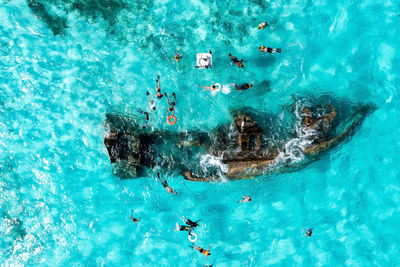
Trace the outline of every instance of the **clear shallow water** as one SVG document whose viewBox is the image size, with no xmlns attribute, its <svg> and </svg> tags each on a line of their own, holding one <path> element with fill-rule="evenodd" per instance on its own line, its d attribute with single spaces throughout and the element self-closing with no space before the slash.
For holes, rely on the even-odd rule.
<svg viewBox="0 0 400 267">
<path fill-rule="evenodd" d="M 0 236 L 0 260 L 3 264 L 88 265 L 123 265 L 202 266 L 205 257 L 188 247 L 187 235 L 170 230 L 182 215 L 203 221 L 196 231 L 199 237 L 197 244 L 206 248 L 212 243 L 210 262 L 219 266 L 307 265 L 399 265 L 399 207 L 400 197 L 399 166 L 400 103 L 397 87 L 399 81 L 398 50 L 399 5 L 389 1 L 292 1 L 270 2 L 263 7 L 256 1 L 239 1 L 230 3 L 191 1 L 162 1 L 129 3 L 123 8 L 115 1 L 110 8 L 104 7 L 97 12 L 80 10 L 65 2 L 42 2 L 50 14 L 65 19 L 65 28 L 56 36 L 43 19 L 36 18 L 24 0 L 0 2 L 0 176 Z M 180 193 L 176 196 L 169 195 L 154 178 L 122 180 L 112 175 L 107 153 L 103 143 L 105 113 L 110 110 L 131 111 L 138 107 L 149 109 L 144 91 L 153 89 L 156 74 L 161 74 L 162 90 L 177 93 L 177 130 L 212 128 L 228 119 L 230 109 L 246 105 L 279 114 L 283 106 L 291 102 L 291 95 L 332 93 L 355 102 L 372 102 L 378 107 L 350 140 L 301 171 L 244 181 L 212 184 L 187 182 L 180 177 L 169 177 L 169 183 Z M 199 91 L 195 84 L 251 82 L 257 84 L 269 81 L 271 91 L 267 92 L 256 87 L 246 92 L 219 93 L 215 96 Z M 210 71 L 194 70 L 195 54 L 210 50 L 214 53 L 214 69 Z M 170 128 L 165 121 L 165 102 L 159 102 L 157 114 L 150 119 L 154 127 Z M 282 48 L 282 55 L 261 55 L 256 49 L 261 45 Z M 245 59 L 244 71 L 229 65 L 228 52 Z M 236 202 L 243 193 L 252 196 L 253 202 L 240 205 Z M 135 226 L 129 219 L 131 208 L 143 221 Z M 303 236 L 302 227 L 314 227 L 312 239 Z M 259 32 L 257 26 L 262 19 L 273 25 Z M 177 49 L 184 55 L 179 65 L 172 59 Z"/>
</svg>

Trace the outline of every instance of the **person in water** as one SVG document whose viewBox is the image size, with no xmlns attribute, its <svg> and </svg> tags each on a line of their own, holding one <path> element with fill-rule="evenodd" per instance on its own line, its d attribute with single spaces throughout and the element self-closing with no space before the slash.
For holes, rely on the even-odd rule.
<svg viewBox="0 0 400 267">
<path fill-rule="evenodd" d="M 149 102 L 150 107 L 152 110 L 156 110 L 156 106 L 155 105 L 154 100 L 152 100 L 149 92 L 147 90 L 146 94 Z"/>
<path fill-rule="evenodd" d="M 140 217 L 139 219 L 134 218 L 133 214 L 133 210 L 131 210 L 131 214 L 130 218 L 132 222 L 137 223 L 141 221 Z"/>
<path fill-rule="evenodd" d="M 163 94 L 166 96 L 167 101 L 170 106 L 167 110 L 167 114 L 169 110 L 170 112 L 171 110 L 172 114 L 174 114 L 174 110 L 176 102 L 176 98 L 175 93 L 172 93 L 173 99 L 173 100 L 171 103 L 167 95 L 167 93 Z"/>
<path fill-rule="evenodd" d="M 268 26 L 268 24 L 267 23 L 263 21 L 263 22 L 260 23 L 258 27 L 258 30 L 261 30 Z"/>
<path fill-rule="evenodd" d="M 311 237 L 312 233 L 312 228 L 309 229 L 303 228 L 306 232 L 305 234 L 307 237 Z"/>
<path fill-rule="evenodd" d="M 190 220 L 191 219 L 185 218 L 183 215 L 182 217 L 186 224 L 193 228 L 197 227 L 199 226 L 198 222 L 201 220 L 194 221 Z"/>
<path fill-rule="evenodd" d="M 279 48 L 273 48 L 262 46 L 260 46 L 259 49 L 259 51 L 263 52 L 274 53 L 281 53 L 281 49 Z"/>
<path fill-rule="evenodd" d="M 235 88 L 235 89 L 239 91 L 243 91 L 248 89 L 252 87 L 253 85 L 248 83 L 244 83 L 244 84 L 237 86 L 236 84 L 232 84 Z"/>
<path fill-rule="evenodd" d="M 237 57 L 231 55 L 231 53 L 229 53 L 229 58 L 231 59 L 232 63 L 233 63 L 239 67 L 239 68 L 243 68 L 244 67 L 243 63 L 243 59 L 242 59 L 239 61 Z"/>
<path fill-rule="evenodd" d="M 216 90 L 216 85 L 212 84 L 214 85 L 208 86 L 199 86 L 199 85 L 197 86 L 205 89 L 202 91 L 211 91 Z"/>
<path fill-rule="evenodd" d="M 179 62 L 180 60 L 181 58 L 182 60 L 182 55 L 179 53 L 177 53 L 174 58 L 175 60 L 175 61 Z"/>
<path fill-rule="evenodd" d="M 198 251 L 203 254 L 207 257 L 211 255 L 210 251 L 210 247 L 208 250 L 206 250 L 194 244 L 192 245 L 194 246 L 188 246 Z"/>
<path fill-rule="evenodd" d="M 250 196 L 242 195 L 242 200 L 239 201 L 239 203 L 250 202 L 251 202 L 251 197 Z"/>
<path fill-rule="evenodd" d="M 147 128 L 145 127 L 149 126 L 149 113 L 144 111 L 139 108 L 137 110 L 140 114 L 144 114 L 145 116 L 145 121 L 146 121 L 144 125 L 143 124 L 143 128 Z"/>
<path fill-rule="evenodd" d="M 175 231 L 188 231 L 188 234 L 191 235 L 191 232 L 194 230 L 193 227 L 186 225 L 179 225 L 179 223 L 176 223 L 176 228 L 172 229 Z"/>
<path fill-rule="evenodd" d="M 160 175 L 161 174 L 157 173 L 158 180 L 159 180 L 167 191 L 171 194 L 177 194 L 177 193 L 174 189 L 170 187 L 164 177 L 160 177 Z"/>
<path fill-rule="evenodd" d="M 160 99 L 163 97 L 163 94 L 161 94 L 160 82 L 160 78 L 158 74 L 157 76 L 156 85 L 156 96 L 159 100 Z"/>
</svg>

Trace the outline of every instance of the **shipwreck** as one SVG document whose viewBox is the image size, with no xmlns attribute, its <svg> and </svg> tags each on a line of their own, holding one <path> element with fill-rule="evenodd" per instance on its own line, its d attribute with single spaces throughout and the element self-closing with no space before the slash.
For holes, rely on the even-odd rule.
<svg viewBox="0 0 400 267">
<path fill-rule="evenodd" d="M 331 97 L 325 96 L 320 98 L 306 97 L 294 97 L 293 103 L 287 106 L 279 116 L 246 108 L 231 111 L 232 119 L 210 131 L 193 131 L 175 132 L 167 130 L 154 130 L 142 127 L 138 118 L 128 114 L 112 112 L 107 114 L 105 123 L 107 131 L 104 141 L 115 174 L 122 178 L 147 177 L 154 168 L 167 169 L 192 181 L 210 181 L 224 179 L 246 179 L 278 172 L 285 172 L 299 169 L 316 160 L 327 151 L 337 146 L 351 136 L 362 122 L 375 108 L 370 104 L 357 104 Z"/>
</svg>

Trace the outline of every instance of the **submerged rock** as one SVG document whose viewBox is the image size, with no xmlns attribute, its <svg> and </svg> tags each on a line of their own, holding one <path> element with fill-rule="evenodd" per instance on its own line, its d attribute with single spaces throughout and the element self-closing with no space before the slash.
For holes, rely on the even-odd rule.
<svg viewBox="0 0 400 267">
<path fill-rule="evenodd" d="M 108 131 L 104 140 L 111 161 L 115 166 L 115 174 L 124 178 L 147 176 L 152 168 L 166 168 L 184 176 L 187 180 L 200 181 L 209 181 L 224 177 L 231 179 L 245 179 L 276 172 L 292 171 L 305 166 L 324 152 L 336 146 L 346 138 L 352 135 L 357 127 L 370 112 L 374 110 L 373 105 L 353 105 L 337 103 L 332 99 L 320 99 L 298 98 L 291 107 L 291 116 L 287 116 L 286 123 L 290 126 L 284 126 L 283 120 L 271 114 L 246 108 L 240 110 L 232 111 L 232 121 L 220 126 L 209 132 L 192 131 L 184 132 L 174 132 L 163 130 L 157 130 L 143 129 L 136 119 L 126 114 L 114 113 L 107 114 L 106 123 Z"/>
</svg>

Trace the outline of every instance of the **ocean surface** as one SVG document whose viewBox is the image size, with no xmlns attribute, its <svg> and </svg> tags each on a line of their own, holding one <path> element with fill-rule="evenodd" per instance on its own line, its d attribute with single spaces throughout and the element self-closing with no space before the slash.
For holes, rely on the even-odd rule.
<svg viewBox="0 0 400 267">
<path fill-rule="evenodd" d="M 400 3 L 388 0 L 315 0 L 268 1 L 172 0 L 0 0 L 0 266 L 201 266 L 208 263 L 217 266 L 393 266 L 400 265 L 400 101 L 399 97 Z M 295 172 L 271 175 L 250 180 L 203 183 L 185 181 L 182 176 L 166 172 L 165 177 L 179 195 L 170 195 L 157 180 L 156 176 L 122 180 L 114 175 L 103 140 L 106 132 L 104 124 L 106 112 L 136 113 L 136 107 L 150 112 L 145 91 L 154 95 L 156 75 L 160 75 L 162 92 L 177 93 L 176 124 L 170 127 L 166 122 L 166 100 L 156 101 L 157 111 L 151 113 L 150 125 L 155 128 L 177 131 L 213 129 L 230 118 L 229 110 L 246 106 L 279 115 L 295 96 L 328 95 L 355 103 L 370 103 L 378 107 L 363 123 L 352 137 L 305 168 Z M 212 253 L 208 258 L 189 247 L 187 233 L 171 231 L 177 222 L 182 223 L 181 216 L 200 221 L 197 244 Z M 225 90 L 214 94 L 200 90 L 196 85 L 209 85 L 217 82 L 225 86 L 247 82 L 256 85 L 248 91 Z M 194 69 L 196 53 L 213 51 L 213 70 Z M 281 54 L 263 54 L 257 50 L 262 45 L 283 49 Z M 240 69 L 229 62 L 228 52 L 244 60 L 245 69 Z M 238 203 L 242 195 L 252 196 L 252 203 Z M 305 237 L 303 227 L 314 229 L 312 237 Z M 173 59 L 178 50 L 184 56 L 179 63 Z M 263 30 L 256 29 L 262 20 L 270 25 Z M 136 224 L 130 221 L 131 212 L 142 221 Z"/>
</svg>

